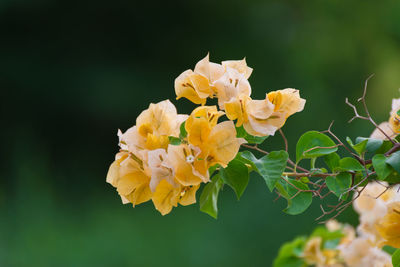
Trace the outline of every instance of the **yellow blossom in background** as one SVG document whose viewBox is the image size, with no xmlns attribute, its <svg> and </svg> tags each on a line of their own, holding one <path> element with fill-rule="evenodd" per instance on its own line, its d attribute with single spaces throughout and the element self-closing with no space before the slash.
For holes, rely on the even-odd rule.
<svg viewBox="0 0 400 267">
<path fill-rule="evenodd" d="M 398 99 L 393 99 L 392 104 L 391 117 L 390 115 L 389 123 L 392 129 L 396 134 L 400 134 L 400 117 L 397 113 L 399 110 L 400 112 L 400 98 Z"/>
<path fill-rule="evenodd" d="M 303 256 L 305 260 L 308 264 L 315 265 L 317 265 L 324 264 L 326 260 L 324 255 L 323 254 L 321 249 L 322 243 L 322 238 L 320 237 L 314 237 L 309 240 L 308 240 L 306 244 L 303 252 Z"/>
<path fill-rule="evenodd" d="M 358 232 L 363 236 L 369 239 L 371 243 L 372 243 L 378 246 L 384 241 L 382 236 L 379 232 L 377 228 L 377 223 L 386 215 L 388 211 L 388 207 L 391 203 L 395 203 L 400 201 L 400 194 L 397 192 L 400 186 L 395 186 L 388 189 L 387 187 L 387 183 L 381 182 L 370 182 L 361 193 L 359 197 L 355 199 L 353 205 L 355 210 L 360 216 L 360 223 L 358 227 Z"/>
<path fill-rule="evenodd" d="M 354 267 L 393 267 L 391 260 L 391 256 L 377 247 L 372 244 L 367 238 L 363 237 L 358 237 L 348 244 L 340 247 L 341 256 L 346 264 L 345 266 Z"/>
<path fill-rule="evenodd" d="M 389 136 L 390 138 L 394 138 L 398 135 L 400 134 L 400 117 L 397 113 L 400 109 L 400 98 L 398 99 L 393 99 L 392 102 L 392 109 L 390 113 L 390 116 L 389 121 L 384 122 L 378 125 L 379 129 L 377 128 L 374 130 L 370 137 L 376 139 L 387 140 L 387 138 L 385 135 Z M 385 133 L 383 135 L 382 131 Z"/>
<path fill-rule="evenodd" d="M 397 135 L 394 131 L 390 123 L 388 122 L 384 122 L 378 125 L 378 127 L 382 130 L 380 130 L 377 128 L 374 130 L 370 137 L 370 138 L 383 140 L 387 140 L 387 137 L 381 132 L 383 131 L 391 138 L 393 138 L 397 136 Z"/>
<path fill-rule="evenodd" d="M 395 202 L 388 205 L 388 211 L 386 215 L 377 222 L 376 227 L 379 233 L 383 239 L 383 242 L 379 245 L 388 245 L 396 248 L 400 248 L 400 202 Z"/>
</svg>

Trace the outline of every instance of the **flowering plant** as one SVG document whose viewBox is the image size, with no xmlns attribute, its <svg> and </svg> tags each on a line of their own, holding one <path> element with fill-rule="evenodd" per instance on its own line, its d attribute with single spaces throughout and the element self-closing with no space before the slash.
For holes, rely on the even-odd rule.
<svg viewBox="0 0 400 267">
<path fill-rule="evenodd" d="M 224 61 L 220 64 L 210 62 L 208 55 L 197 63 L 194 69 L 185 71 L 175 79 L 175 91 L 177 99 L 185 98 L 198 105 L 189 115 L 178 114 L 174 105 L 168 100 L 153 104 L 139 115 L 134 126 L 123 133 L 118 131 L 120 149 L 107 174 L 107 182 L 114 186 L 124 203 L 130 203 L 134 206 L 151 200 L 158 211 L 163 215 L 170 213 L 174 206 L 195 204 L 196 193 L 204 183 L 199 199 L 200 210 L 216 218 L 218 213 L 217 203 L 219 192 L 225 184 L 231 187 L 239 199 L 247 188 L 250 172 L 256 172 L 264 179 L 269 190 L 287 201 L 286 213 L 293 215 L 302 213 L 311 205 L 313 198 L 323 199 L 329 195 L 336 195 L 337 203 L 328 210 L 321 205 L 322 214 L 317 220 L 325 219 L 326 227 L 317 228 L 309 238 L 302 237 L 284 245 L 275 261 L 275 266 L 391 266 L 387 265 L 367 265 L 376 261 L 391 264 L 389 255 L 380 248 L 384 246 L 400 247 L 400 201 L 398 197 L 396 184 L 400 184 L 400 99 L 394 100 L 390 120 L 378 126 L 371 117 L 365 102 L 366 85 L 363 96 L 359 100 L 363 105 L 366 116 L 359 115 L 357 108 L 346 99 L 347 103 L 354 109 L 355 115 L 352 120 L 357 118 L 367 120 L 375 126 L 375 130 L 369 138 L 358 137 L 354 142 L 348 137 L 344 143 L 332 132 L 332 123 L 327 131 L 308 131 L 300 137 L 296 146 L 296 159 L 292 160 L 288 153 L 288 141 L 281 129 L 291 115 L 303 110 L 306 101 L 301 98 L 298 90 L 290 88 L 267 93 L 265 99 L 255 100 L 251 98 L 251 87 L 248 80 L 252 72 L 245 60 Z M 353 228 L 325 218 L 333 219 L 353 203 L 362 218 L 357 237 Z M 258 146 L 277 131 L 282 136 L 285 146 L 283 150 L 266 152 Z M 217 98 L 217 105 L 207 106 L 207 99 Z M 300 167 L 299 162 L 310 160 L 310 168 Z M 338 156 L 339 148 L 343 148 L 348 153 L 347 157 Z M 366 262 L 359 262 L 352 258 L 360 258 L 363 252 L 370 256 L 361 258 Z M 258 158 L 251 151 L 263 155 Z M 376 198 L 369 197 L 377 192 Z M 226 120 L 219 122 L 225 116 Z"/>
</svg>

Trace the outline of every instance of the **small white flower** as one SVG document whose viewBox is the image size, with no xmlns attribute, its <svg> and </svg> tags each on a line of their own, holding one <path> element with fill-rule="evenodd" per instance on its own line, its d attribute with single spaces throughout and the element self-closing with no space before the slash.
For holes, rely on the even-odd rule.
<svg viewBox="0 0 400 267">
<path fill-rule="evenodd" d="M 186 162 L 191 163 L 193 163 L 195 159 L 196 158 L 192 155 L 188 155 L 186 158 Z"/>
</svg>

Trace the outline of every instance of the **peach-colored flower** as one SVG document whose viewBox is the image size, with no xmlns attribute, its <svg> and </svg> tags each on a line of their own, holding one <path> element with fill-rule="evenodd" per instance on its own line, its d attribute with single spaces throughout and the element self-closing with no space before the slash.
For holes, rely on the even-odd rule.
<svg viewBox="0 0 400 267">
<path fill-rule="evenodd" d="M 213 63 L 209 61 L 209 56 L 207 53 L 207 56 L 198 62 L 195 67 L 194 71 L 190 70 L 185 71 L 175 79 L 175 92 L 177 96 L 177 99 L 184 97 L 196 104 L 200 104 L 204 105 L 208 97 L 212 97 L 216 92 L 213 85 L 214 81 L 221 77 L 225 70 L 223 66 L 219 64 Z"/>
</svg>

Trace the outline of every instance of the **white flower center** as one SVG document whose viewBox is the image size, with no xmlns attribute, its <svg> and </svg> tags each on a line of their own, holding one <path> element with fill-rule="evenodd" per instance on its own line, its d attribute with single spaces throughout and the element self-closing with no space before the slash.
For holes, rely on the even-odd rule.
<svg viewBox="0 0 400 267">
<path fill-rule="evenodd" d="M 193 155 L 190 155 L 186 157 L 186 161 L 189 163 L 193 163 L 195 158 Z"/>
</svg>

